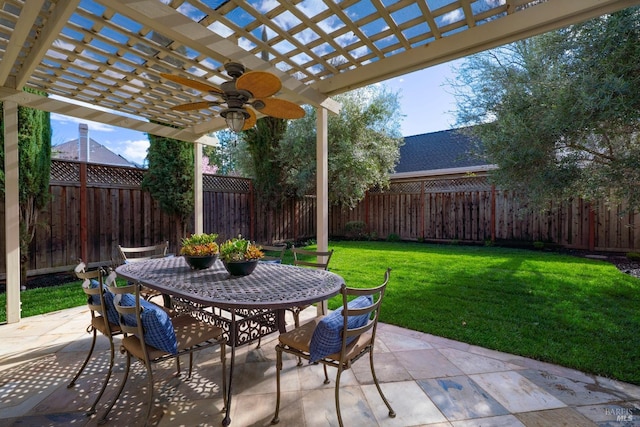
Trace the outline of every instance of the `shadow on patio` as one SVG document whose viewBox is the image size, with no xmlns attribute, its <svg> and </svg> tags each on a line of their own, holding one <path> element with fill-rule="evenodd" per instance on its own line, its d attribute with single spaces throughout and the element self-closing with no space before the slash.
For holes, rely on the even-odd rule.
<svg viewBox="0 0 640 427">
<path fill-rule="evenodd" d="M 481 348 L 380 323 L 376 351 L 376 370 L 385 392 L 397 414 L 395 419 L 389 418 L 372 382 L 366 359 L 344 374 L 341 384 L 341 400 L 345 425 L 390 426 L 545 426 L 569 425 L 574 426 L 640 426 L 640 387 L 533 360 Z M 28 318 L 18 323 L 0 326 L 0 424 L 7 426 L 93 426 L 114 394 L 123 374 L 125 357 L 117 352 L 113 377 L 98 407 L 98 416 L 88 417 L 84 414 L 93 401 L 108 367 L 108 340 L 100 336 L 93 358 L 73 388 L 66 388 L 86 355 L 92 338 L 85 331 L 89 317 L 86 306 Z M 175 365 L 169 360 L 155 371 L 156 402 L 152 422 L 161 426 L 186 425 L 221 425 L 223 402 L 219 381 L 220 361 L 215 348 L 196 356 L 193 377 L 174 377 Z M 258 348 L 253 344 L 239 348 L 236 354 L 231 414 L 232 426 L 269 426 L 275 406 L 275 341 L 277 337 L 274 333 Z M 321 366 L 296 366 L 296 358 L 285 359 L 280 426 L 316 426 L 337 425 L 334 404 L 334 383 L 324 385 Z M 132 376 L 106 425 L 143 425 L 146 406 L 146 374 L 140 364 L 134 363 Z M 315 314 L 315 307 L 302 312 L 305 319 Z"/>
</svg>

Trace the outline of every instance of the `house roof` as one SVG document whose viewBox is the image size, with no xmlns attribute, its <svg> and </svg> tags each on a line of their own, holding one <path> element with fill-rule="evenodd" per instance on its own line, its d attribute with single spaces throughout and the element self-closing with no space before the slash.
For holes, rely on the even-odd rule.
<svg viewBox="0 0 640 427">
<path fill-rule="evenodd" d="M 400 160 L 395 169 L 395 177 L 407 176 L 407 174 L 424 173 L 432 174 L 439 173 L 454 173 L 475 172 L 494 168 L 484 160 L 474 155 L 473 151 L 477 141 L 457 129 L 442 131 L 411 136 L 404 138 L 404 145 L 400 147 Z"/>
<path fill-rule="evenodd" d="M 123 157 L 113 152 L 103 145 L 91 138 L 90 139 L 89 150 L 87 162 L 91 163 L 111 165 L 130 167 L 137 167 L 137 165 L 127 160 Z M 79 149 L 79 139 L 75 139 L 52 147 L 52 158 L 68 160 L 80 160 Z"/>
</svg>

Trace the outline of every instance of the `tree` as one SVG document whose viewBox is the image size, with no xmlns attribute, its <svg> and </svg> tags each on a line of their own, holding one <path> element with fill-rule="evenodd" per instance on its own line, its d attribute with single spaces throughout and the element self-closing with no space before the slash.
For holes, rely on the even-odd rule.
<svg viewBox="0 0 640 427">
<path fill-rule="evenodd" d="M 242 157 L 237 155 L 238 149 L 238 141 L 239 137 L 233 132 L 229 130 L 224 130 L 216 132 L 216 136 L 219 142 L 219 146 L 215 147 L 207 146 L 204 147 L 204 153 L 209 159 L 209 163 L 218 167 L 217 173 L 223 175 L 231 175 L 238 172 L 237 159 Z"/>
<path fill-rule="evenodd" d="M 389 92 L 383 85 L 374 85 L 336 96 L 335 100 L 343 104 L 341 111 L 337 116 L 330 116 L 328 121 L 329 167 L 328 175 L 330 203 L 346 207 L 353 207 L 364 198 L 367 190 L 375 186 L 384 187 L 388 185 L 389 175 L 399 158 L 399 148 L 403 140 L 400 131 L 400 112 L 398 94 Z M 306 114 L 304 118 L 290 122 L 279 148 L 278 157 L 286 175 L 286 181 L 299 196 L 315 193 L 316 155 L 316 114 L 313 108 L 306 108 Z"/>
<path fill-rule="evenodd" d="M 549 201 L 578 197 L 609 202 L 629 201 L 630 208 L 640 207 L 640 90 L 640 8 L 628 9 L 470 57 L 459 70 L 459 79 L 454 88 L 458 109 L 458 124 L 462 126 L 477 125 L 469 129 L 482 141 L 484 156 L 500 168 L 491 175 L 494 182 L 504 188 L 513 189 L 528 197 L 539 207 L 547 206 Z"/>
<path fill-rule="evenodd" d="M 149 165 L 149 169 L 142 182 L 143 189 L 149 191 L 154 199 L 158 201 L 162 210 L 169 215 L 174 215 L 180 222 L 183 238 L 187 233 L 187 225 L 194 208 L 194 144 L 173 139 L 149 134 L 150 145 L 147 157 Z"/>
<path fill-rule="evenodd" d="M 241 133 L 245 148 L 249 155 L 250 162 L 243 162 L 244 170 L 249 172 L 250 176 L 254 178 L 254 187 L 257 195 L 261 201 L 271 208 L 278 207 L 285 196 L 285 172 L 281 161 L 278 155 L 281 140 L 287 130 L 287 120 L 270 117 L 264 117 L 257 120 L 255 127 Z"/>
<path fill-rule="evenodd" d="M 29 259 L 29 246 L 32 241 L 39 223 L 39 212 L 46 207 L 50 199 L 49 189 L 51 150 L 51 138 L 50 113 L 26 107 L 18 106 L 19 177 L 20 245 L 21 277 L 21 285 L 26 285 L 27 273 L 27 267 Z M 0 171 L 0 183 L 3 195 L 5 185 L 4 162 L 4 116 L 3 113 L 0 117 L 0 162 L 2 162 L 2 171 Z M 45 96 L 42 92 L 26 89 L 25 91 Z"/>
</svg>

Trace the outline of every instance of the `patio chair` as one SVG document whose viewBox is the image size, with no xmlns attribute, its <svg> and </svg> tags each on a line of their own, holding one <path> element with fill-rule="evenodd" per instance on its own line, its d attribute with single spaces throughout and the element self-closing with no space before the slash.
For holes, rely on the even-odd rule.
<svg viewBox="0 0 640 427">
<path fill-rule="evenodd" d="M 118 245 L 121 258 L 121 263 L 137 262 L 155 258 L 159 258 L 167 256 L 168 246 L 168 240 L 159 244 L 149 246 L 137 247 L 125 247 Z"/>
<path fill-rule="evenodd" d="M 383 393 L 374 370 L 373 354 L 380 308 L 389 279 L 391 269 L 387 269 L 382 285 L 369 289 L 341 287 L 343 306 L 327 316 L 315 318 L 302 326 L 280 335 L 279 342 L 276 346 L 276 370 L 277 396 L 275 413 L 271 423 L 277 424 L 279 419 L 282 360 L 283 352 L 289 353 L 313 363 L 319 363 L 323 365 L 325 377 L 324 384 L 329 383 L 327 366 L 338 368 L 335 383 L 335 404 L 339 425 L 343 427 L 339 397 L 340 378 L 343 371 L 350 368 L 354 362 L 369 352 L 369 360 L 372 376 L 377 389 L 388 410 L 389 417 L 394 418 L 396 415 L 389 402 Z M 348 298 L 353 296 L 357 297 L 349 302 Z"/>
<path fill-rule="evenodd" d="M 328 270 L 329 263 L 334 251 L 313 251 L 296 248 L 292 245 L 292 251 L 294 258 L 294 266 L 302 266 Z M 296 328 L 300 326 L 299 321 L 299 316 L 300 312 L 308 307 L 308 305 L 295 307 L 288 310 L 292 312 L 294 319 L 294 325 Z"/>
<path fill-rule="evenodd" d="M 220 358 L 222 366 L 222 394 L 226 407 L 226 340 L 220 327 L 203 322 L 188 314 L 181 314 L 174 317 L 167 316 L 164 309 L 141 298 L 141 285 L 134 284 L 120 287 L 109 287 L 110 291 L 115 294 L 114 305 L 119 315 L 120 327 L 123 333 L 121 352 L 126 354 L 127 360 L 123 380 L 114 399 L 110 404 L 99 422 L 101 424 L 107 421 L 109 413 L 120 396 L 129 376 L 132 357 L 139 360 L 146 367 L 148 384 L 148 406 L 145 421 L 149 420 L 154 402 L 154 390 L 152 365 L 173 358 L 177 360 L 183 355 L 189 354 L 189 365 L 188 378 L 192 375 L 193 353 L 214 346 L 220 346 Z"/>
<path fill-rule="evenodd" d="M 274 263 L 281 263 L 286 249 L 286 244 L 276 245 L 266 245 L 260 244 L 258 245 L 264 253 L 264 257 L 261 260 L 261 262 Z"/>
<path fill-rule="evenodd" d="M 154 245 L 138 247 L 125 247 L 118 245 L 120 256 L 120 264 L 125 263 L 138 262 L 156 258 L 160 258 L 168 256 L 167 254 L 169 242 L 167 241 Z M 145 287 L 141 294 L 145 300 L 149 300 L 154 297 L 162 295 L 157 291 Z M 163 296 L 164 304 L 166 307 L 170 307 L 171 303 L 168 297 Z"/>
<path fill-rule="evenodd" d="M 87 303 L 91 316 L 91 323 L 87 328 L 87 332 L 92 334 L 92 342 L 88 353 L 78 372 L 67 386 L 67 388 L 72 388 L 86 367 L 94 351 L 98 332 L 108 338 L 110 346 L 110 350 L 109 367 L 102 386 L 95 400 L 87 412 L 87 416 L 96 413 L 96 407 L 105 390 L 113 370 L 115 350 L 113 337 L 122 333 L 117 317 L 117 313 L 113 304 L 113 296 L 105 289 L 105 285 L 109 285 L 116 278 L 114 271 L 103 281 L 105 273 L 104 269 L 99 269 L 87 272 L 85 263 L 81 262 L 74 270 L 77 277 L 84 280 L 81 287 L 87 296 Z"/>
</svg>

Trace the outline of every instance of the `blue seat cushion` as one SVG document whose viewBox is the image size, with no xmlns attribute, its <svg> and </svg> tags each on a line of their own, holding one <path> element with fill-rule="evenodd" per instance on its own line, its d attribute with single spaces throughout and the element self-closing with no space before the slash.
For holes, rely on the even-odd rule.
<svg viewBox="0 0 640 427">
<path fill-rule="evenodd" d="M 119 316 L 115 308 L 114 303 L 114 294 L 108 290 L 107 286 L 103 284 L 103 297 L 105 302 L 107 319 L 111 323 L 118 325 L 119 323 Z M 95 305 L 100 305 L 100 300 L 99 295 L 91 295 L 91 303 Z M 94 279 L 91 279 L 90 284 L 90 288 L 98 288 L 100 285 L 98 281 Z"/>
<path fill-rule="evenodd" d="M 168 353 L 177 354 L 177 340 L 171 319 L 163 309 L 157 305 L 140 298 L 140 304 L 142 308 L 141 316 L 141 320 L 144 333 L 144 342 L 149 345 Z M 120 306 L 135 306 L 135 296 L 131 294 L 123 294 L 120 300 Z M 125 326 L 136 326 L 136 319 L 135 315 L 123 315 Z"/>
<path fill-rule="evenodd" d="M 310 363 L 314 363 L 327 356 L 340 351 L 342 345 L 343 313 L 343 307 L 340 308 L 326 316 L 319 322 L 314 331 L 310 344 Z M 370 313 L 357 316 L 349 316 L 347 324 L 349 329 L 358 328 L 366 325 L 369 318 Z M 370 295 L 366 296 L 361 296 L 349 302 L 348 306 L 350 309 L 367 307 L 373 304 L 373 297 Z M 348 337 L 347 344 L 351 343 L 356 337 Z"/>
</svg>

